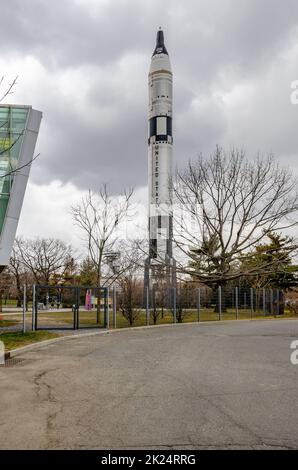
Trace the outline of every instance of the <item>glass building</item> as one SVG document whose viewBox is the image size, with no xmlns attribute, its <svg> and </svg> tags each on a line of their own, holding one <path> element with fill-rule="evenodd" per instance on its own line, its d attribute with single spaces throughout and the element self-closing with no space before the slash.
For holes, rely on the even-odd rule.
<svg viewBox="0 0 298 470">
<path fill-rule="evenodd" d="M 8 264 L 17 228 L 19 218 L 24 197 L 37 138 L 42 114 L 40 111 L 33 110 L 31 106 L 11 105 L 4 105 L 0 104 L 0 271 Z"/>
</svg>

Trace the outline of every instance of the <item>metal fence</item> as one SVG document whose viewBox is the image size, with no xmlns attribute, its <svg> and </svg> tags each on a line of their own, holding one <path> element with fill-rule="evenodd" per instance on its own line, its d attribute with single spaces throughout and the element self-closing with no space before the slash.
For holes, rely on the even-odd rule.
<svg viewBox="0 0 298 470">
<path fill-rule="evenodd" d="M 196 322 L 263 318 L 295 315 L 286 308 L 286 300 L 283 291 L 273 289 L 233 288 L 220 287 L 214 290 L 207 287 L 196 288 L 185 286 L 174 288 L 167 292 L 162 294 L 156 289 L 145 289 L 145 303 L 142 307 L 139 299 L 132 300 L 126 309 L 123 304 L 122 293 L 114 289 L 113 294 L 113 327 L 122 327 L 131 324 L 135 326 L 169 323 Z"/>
<path fill-rule="evenodd" d="M 206 321 L 230 319 L 246 319 L 260 317 L 284 315 L 285 309 L 285 300 L 283 291 L 275 289 L 264 289 L 242 288 L 237 287 L 233 288 L 221 287 L 221 286 L 216 289 L 204 288 L 199 288 L 189 291 L 183 288 L 175 290 L 176 304 L 179 305 L 179 314 L 183 314 L 183 319 L 193 316 L 195 311 L 197 312 L 197 321 Z"/>
<path fill-rule="evenodd" d="M 109 304 L 108 299 L 109 293 L 109 288 L 100 288 L 85 286 L 52 286 L 34 285 L 29 288 L 24 287 L 23 292 L 23 297 L 21 307 L 16 304 L 12 305 L 2 306 L 2 312 L 0 312 L 0 332 L 20 331 L 51 330 L 66 330 L 88 328 L 109 328 Z"/>
<path fill-rule="evenodd" d="M 20 331 L 25 332 L 32 329 L 31 321 L 31 317 L 29 318 L 27 314 L 28 304 L 28 290 L 26 286 L 24 286 L 22 300 L 17 301 L 13 303 L 5 301 L 1 301 L 0 322 L 0 333 L 11 332 L 15 332 Z"/>
<path fill-rule="evenodd" d="M 32 330 L 59 329 L 105 328 L 109 328 L 109 289 L 90 286 L 44 286 L 38 285 L 33 287 L 32 314 Z"/>
<path fill-rule="evenodd" d="M 20 307 L 4 306 L 0 315 L 0 332 L 12 331 L 49 330 L 69 330 L 85 328 L 119 328 L 131 326 L 144 326 L 173 323 L 250 319 L 286 316 L 295 316 L 294 311 L 289 309 L 284 292 L 277 289 L 256 289 L 249 287 L 229 287 L 223 286 L 213 289 L 206 287 L 193 287 L 193 285 L 183 284 L 169 290 L 145 289 L 145 301 L 142 293 L 138 290 L 131 290 L 127 292 L 115 287 L 110 288 L 99 288 L 91 286 L 33 286 L 24 290 L 23 302 Z"/>
</svg>

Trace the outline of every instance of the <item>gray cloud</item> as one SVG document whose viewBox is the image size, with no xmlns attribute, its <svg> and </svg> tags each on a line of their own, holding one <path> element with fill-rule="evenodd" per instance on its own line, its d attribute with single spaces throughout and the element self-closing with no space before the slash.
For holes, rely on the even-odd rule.
<svg viewBox="0 0 298 470">
<path fill-rule="evenodd" d="M 257 151 L 277 153 L 283 162 L 295 163 L 298 145 L 296 128 L 298 108 L 289 103 L 290 82 L 298 78 L 294 57 L 290 52 L 298 39 L 298 5 L 296 0 L 287 0 L 286 4 L 278 0 L 190 0 L 183 2 L 176 0 L 157 1 L 125 0 L 107 1 L 97 8 L 94 3 L 67 0 L 56 2 L 40 0 L 12 0 L 1 5 L 1 29 L 0 34 L 2 59 L 32 57 L 42 64 L 48 78 L 33 77 L 34 86 L 24 94 L 45 113 L 38 147 L 42 155 L 36 162 L 33 177 L 36 182 L 47 183 L 54 179 L 73 182 L 80 188 L 96 187 L 102 181 L 109 181 L 115 189 L 128 185 L 138 186 L 146 184 L 147 172 L 147 96 L 146 79 L 157 27 L 161 23 L 164 28 L 174 72 L 175 152 L 176 161 L 181 164 L 199 152 L 210 152 L 216 144 L 245 146 L 252 154 Z M 22 101 L 22 93 L 16 97 Z"/>
</svg>

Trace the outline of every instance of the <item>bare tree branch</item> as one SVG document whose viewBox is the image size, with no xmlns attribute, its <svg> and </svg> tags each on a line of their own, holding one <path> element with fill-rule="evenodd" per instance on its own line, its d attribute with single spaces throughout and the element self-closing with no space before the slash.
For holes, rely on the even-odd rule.
<svg viewBox="0 0 298 470">
<path fill-rule="evenodd" d="M 2 96 L 0 98 L 0 102 L 1 102 L 9 95 L 13 93 L 13 89 L 17 83 L 18 76 L 16 76 L 13 80 L 8 86 L 8 87 L 4 92 Z M 2 76 L 0 80 L 0 89 L 4 82 L 4 76 Z"/>
<path fill-rule="evenodd" d="M 81 230 L 83 234 L 85 244 L 88 251 L 88 255 L 92 261 L 96 269 L 96 283 L 97 287 L 101 287 L 103 272 L 103 268 L 106 263 L 105 256 L 106 254 L 115 250 L 116 243 L 119 239 L 119 235 L 117 231 L 120 227 L 122 222 L 128 217 L 131 206 L 131 200 L 133 193 L 133 189 L 126 190 L 119 196 L 113 196 L 109 193 L 107 185 L 103 184 L 97 193 L 93 193 L 89 190 L 88 195 L 82 198 L 81 203 L 71 208 L 71 212 L 75 223 Z"/>
<path fill-rule="evenodd" d="M 243 150 L 232 150 L 227 156 L 219 146 L 215 152 L 208 160 L 201 156 L 194 162 L 190 162 L 184 171 L 177 171 L 175 184 L 173 189 L 176 205 L 176 214 L 174 214 L 174 226 L 176 230 L 174 241 L 177 249 L 181 256 L 181 262 L 177 261 L 177 271 L 194 277 L 203 282 L 223 283 L 245 275 L 254 276 L 257 270 L 264 273 L 272 272 L 276 267 L 276 260 L 266 261 L 260 266 L 250 266 L 244 274 L 238 268 L 253 255 L 255 247 L 269 234 L 273 232 L 279 233 L 296 225 L 298 221 L 297 217 L 298 203 L 297 180 L 288 170 L 279 167 L 272 155 L 264 159 L 259 156 L 252 162 L 248 161 Z M 285 252 L 293 255 L 298 248 L 295 240 L 288 238 Z"/>
<path fill-rule="evenodd" d="M 12 149 L 23 136 L 26 129 L 23 129 L 18 136 L 13 142 L 9 142 L 8 147 L 4 139 L 4 143 L 0 149 L 0 157 L 6 153 L 11 151 Z M 5 174 L 0 176 L 0 178 L 5 178 L 11 176 L 15 174 L 26 167 L 30 166 L 35 159 L 40 155 L 38 154 L 28 162 L 21 166 L 16 168 L 12 168 Z M 18 76 L 16 76 L 3 93 L 0 99 L 0 103 L 9 95 L 10 95 L 14 92 L 13 90 L 17 83 Z M 2 129 L 10 123 L 6 121 L 0 125 L 0 129 Z M 2 76 L 0 80 L 0 89 L 4 82 L 4 76 Z"/>
<path fill-rule="evenodd" d="M 40 153 L 37 154 L 37 155 L 33 157 L 30 161 L 23 165 L 5 174 L 0 176 L 0 178 L 4 178 L 12 175 L 17 173 L 23 169 L 31 165 L 33 161 L 35 161 L 40 155 Z"/>
</svg>

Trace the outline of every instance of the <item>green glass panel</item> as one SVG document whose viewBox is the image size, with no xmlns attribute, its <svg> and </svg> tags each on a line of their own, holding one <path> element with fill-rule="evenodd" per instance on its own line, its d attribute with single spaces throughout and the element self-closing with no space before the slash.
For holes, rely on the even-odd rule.
<svg viewBox="0 0 298 470">
<path fill-rule="evenodd" d="M 28 108 L 21 108 L 5 106 L 0 106 L 0 235 L 1 235 L 3 227 L 9 199 L 14 177 L 13 171 L 17 169 L 20 152 L 25 130 L 28 112 Z"/>
</svg>

